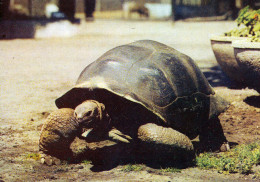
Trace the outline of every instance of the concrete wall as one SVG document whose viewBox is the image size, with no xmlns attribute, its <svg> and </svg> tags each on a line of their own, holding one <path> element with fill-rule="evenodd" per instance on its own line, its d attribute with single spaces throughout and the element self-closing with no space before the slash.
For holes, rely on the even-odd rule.
<svg viewBox="0 0 260 182">
<path fill-rule="evenodd" d="M 31 11 L 31 15 L 35 17 L 41 17 L 45 16 L 45 6 L 47 2 L 48 4 L 49 0 L 32 0 L 31 9 L 32 7 Z"/>
<path fill-rule="evenodd" d="M 18 5 L 20 5 L 21 6 L 28 11 L 31 16 L 37 17 L 41 17 L 45 15 L 44 10 L 45 12 L 45 7 L 46 3 L 47 3 L 51 0 L 11 0 L 10 3 L 10 9 L 16 8 L 14 7 Z M 31 3 L 31 4 L 29 3 L 30 1 Z"/>
</svg>

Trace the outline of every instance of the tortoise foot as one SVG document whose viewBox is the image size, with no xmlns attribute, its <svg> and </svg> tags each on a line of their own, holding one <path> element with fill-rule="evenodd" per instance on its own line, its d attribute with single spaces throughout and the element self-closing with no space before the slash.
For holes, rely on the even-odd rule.
<svg viewBox="0 0 260 182">
<path fill-rule="evenodd" d="M 204 152 L 225 152 L 230 150 L 230 147 L 229 142 L 215 143 L 205 142 L 201 142 L 199 146 L 198 151 L 199 153 Z"/>
<path fill-rule="evenodd" d="M 225 152 L 230 150 L 230 146 L 228 142 L 225 142 L 221 145 L 220 150 L 221 152 Z"/>
<path fill-rule="evenodd" d="M 49 165 L 47 166 L 56 165 L 60 165 L 61 164 L 61 160 L 53 156 L 45 154 L 41 154 L 41 163 L 44 164 Z"/>
<path fill-rule="evenodd" d="M 163 127 L 152 123 L 148 123 L 139 127 L 138 132 L 138 137 L 140 144 L 137 148 L 137 152 L 140 152 L 142 156 L 154 159 L 159 162 L 172 162 L 178 164 L 189 163 L 194 157 L 194 148 L 192 143 L 189 138 L 185 135 L 171 128 Z"/>
<path fill-rule="evenodd" d="M 201 132 L 199 136 L 200 144 L 200 149 L 202 152 L 207 151 L 226 151 L 230 150 L 230 147 L 228 142 L 224 134 L 219 118 L 213 118 L 207 122 L 206 125 L 203 126 Z"/>
<path fill-rule="evenodd" d="M 181 148 L 185 150 L 191 151 L 194 149 L 192 143 L 189 138 L 185 135 L 171 128 L 155 125 L 157 124 L 152 123 L 148 123 L 139 127 L 138 132 L 138 138 L 142 141 L 146 143 L 150 143 L 155 145 L 156 146 L 160 146 L 160 145 L 169 147 L 169 149 Z"/>
</svg>

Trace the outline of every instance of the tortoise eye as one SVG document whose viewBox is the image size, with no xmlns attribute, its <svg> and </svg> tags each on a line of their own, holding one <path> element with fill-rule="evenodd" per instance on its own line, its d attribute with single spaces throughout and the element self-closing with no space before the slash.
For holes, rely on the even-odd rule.
<svg viewBox="0 0 260 182">
<path fill-rule="evenodd" d="M 92 112 L 93 111 L 89 111 L 85 113 L 85 116 L 91 116 Z"/>
</svg>

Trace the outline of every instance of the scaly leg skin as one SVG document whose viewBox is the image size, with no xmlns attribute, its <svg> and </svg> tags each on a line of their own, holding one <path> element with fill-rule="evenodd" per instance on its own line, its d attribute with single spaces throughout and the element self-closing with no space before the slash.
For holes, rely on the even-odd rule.
<svg viewBox="0 0 260 182">
<path fill-rule="evenodd" d="M 73 154 L 70 148 L 70 144 L 72 143 L 76 136 L 78 132 L 79 128 L 77 122 L 73 115 L 75 110 L 67 108 L 62 108 L 64 109 L 59 109 L 51 113 L 47 118 L 42 128 L 39 143 L 39 149 L 41 156 L 41 162 L 49 165 L 56 164 L 60 164 L 61 160 L 70 160 L 73 158 Z"/>
<path fill-rule="evenodd" d="M 140 148 L 138 149 L 140 153 L 144 153 L 146 155 L 145 153 L 153 155 L 153 159 L 156 158 L 163 161 L 164 160 L 168 161 L 168 162 L 172 161 L 177 162 L 190 162 L 194 157 L 194 150 L 193 145 L 189 138 L 185 135 L 171 128 L 170 128 L 159 126 L 153 123 L 149 123 L 139 127 L 138 132 L 138 138 L 140 141 Z"/>
<path fill-rule="evenodd" d="M 203 151 L 219 151 L 224 152 L 230 150 L 230 147 L 228 142 L 225 136 L 224 135 L 223 129 L 221 125 L 220 121 L 217 117 L 212 119 L 211 119 L 208 121 L 206 123 L 201 129 L 200 136 L 199 134 L 200 144 L 200 150 Z"/>
</svg>

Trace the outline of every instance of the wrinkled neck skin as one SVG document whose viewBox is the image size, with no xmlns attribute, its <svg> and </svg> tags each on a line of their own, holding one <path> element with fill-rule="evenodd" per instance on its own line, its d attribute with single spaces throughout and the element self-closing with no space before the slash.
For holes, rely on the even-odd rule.
<svg viewBox="0 0 260 182">
<path fill-rule="evenodd" d="M 104 129 L 108 129 L 111 123 L 111 119 L 109 115 L 105 112 L 101 113 L 102 116 L 98 116 L 94 118 L 86 124 L 85 123 L 79 124 L 79 127 L 84 128 L 93 128 L 93 130 Z"/>
</svg>

